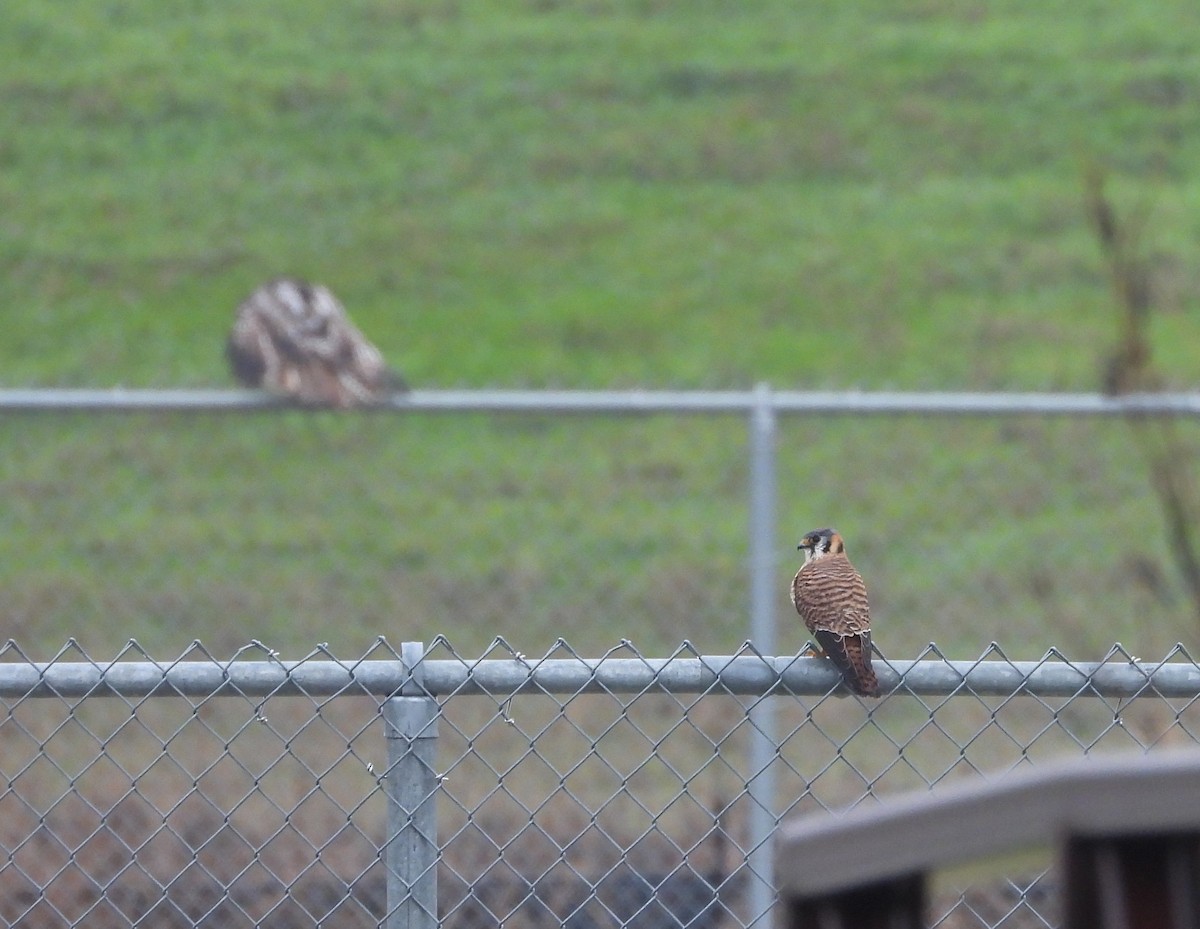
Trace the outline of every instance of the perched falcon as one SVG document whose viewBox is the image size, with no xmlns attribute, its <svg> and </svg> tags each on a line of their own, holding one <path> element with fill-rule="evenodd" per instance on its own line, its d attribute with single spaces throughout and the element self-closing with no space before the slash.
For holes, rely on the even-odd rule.
<svg viewBox="0 0 1200 929">
<path fill-rule="evenodd" d="M 256 289 L 240 306 L 226 348 L 233 373 L 240 383 L 296 398 L 305 405 L 345 408 L 378 402 L 389 393 L 407 389 L 402 380 L 388 368 L 377 348 L 349 321 L 345 309 L 328 288 L 292 278 L 278 278 Z"/>
<path fill-rule="evenodd" d="M 824 528 L 807 533 L 797 547 L 804 553 L 804 563 L 794 577 L 791 588 L 793 603 L 820 648 L 840 671 L 845 682 L 855 693 L 865 696 L 879 696 L 879 686 L 871 664 L 871 636 L 868 600 L 864 582 L 847 557 L 842 537 L 834 529 Z"/>
</svg>

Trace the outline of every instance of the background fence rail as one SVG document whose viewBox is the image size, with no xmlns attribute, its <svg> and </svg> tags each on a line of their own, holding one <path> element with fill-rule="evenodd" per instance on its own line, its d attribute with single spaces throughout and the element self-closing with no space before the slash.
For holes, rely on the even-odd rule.
<svg viewBox="0 0 1200 929">
<path fill-rule="evenodd" d="M 789 414 L 1006 416 L 1019 415 L 1114 416 L 1141 415 L 1200 416 L 1200 393 L 1160 393 L 1116 395 L 1081 393 L 820 391 L 775 390 L 761 384 L 756 390 L 415 390 L 380 405 L 379 410 L 422 412 L 597 413 L 744 413 L 763 408 Z M 94 411 L 98 412 L 175 411 L 198 412 L 248 412 L 293 407 L 292 402 L 255 390 L 9 388 L 0 390 L 0 412 Z"/>
</svg>

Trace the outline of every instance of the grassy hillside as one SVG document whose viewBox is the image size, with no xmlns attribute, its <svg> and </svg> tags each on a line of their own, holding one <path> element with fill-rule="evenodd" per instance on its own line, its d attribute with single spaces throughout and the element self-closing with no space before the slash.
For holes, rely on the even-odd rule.
<svg viewBox="0 0 1200 929">
<path fill-rule="evenodd" d="M 1157 275 L 1155 349 L 1176 385 L 1193 385 L 1199 324 L 1200 11 L 1191 3 L 914 3 L 536 2 L 258 2 L 233 8 L 196 2 L 14 3 L 0 11 L 0 385 L 211 386 L 230 383 L 219 348 L 238 300 L 264 278 L 290 271 L 329 283 L 391 360 L 418 386 L 745 386 L 762 379 L 781 387 L 1092 389 L 1115 323 L 1103 269 L 1081 203 L 1083 166 L 1105 165 L 1119 206 L 1138 217 Z M 0 423 L 0 632 L 44 644 L 71 634 L 104 649 L 133 635 L 167 651 L 197 636 L 223 650 L 256 635 L 283 649 L 448 634 L 470 651 L 502 633 L 534 653 L 559 634 L 595 649 L 626 634 L 657 649 L 686 636 L 715 651 L 744 638 L 744 429 L 738 421 L 571 422 L 287 414 L 281 417 L 12 417 Z M 968 654 L 998 636 L 1031 651 L 1065 642 L 1089 651 L 1118 636 L 1155 647 L 1191 634 L 1191 616 L 1170 575 L 1153 498 L 1123 429 L 1065 424 L 888 424 L 816 420 L 789 425 L 782 452 L 781 589 L 792 567 L 791 536 L 831 521 L 853 538 L 893 633 L 879 644 L 900 655 L 935 637 Z"/>
</svg>

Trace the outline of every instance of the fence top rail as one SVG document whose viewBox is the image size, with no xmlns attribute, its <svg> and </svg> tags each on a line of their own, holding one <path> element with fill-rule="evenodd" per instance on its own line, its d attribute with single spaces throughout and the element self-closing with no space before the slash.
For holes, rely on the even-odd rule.
<svg viewBox="0 0 1200 929">
<path fill-rule="evenodd" d="M 809 657 L 770 657 L 744 655 L 656 658 L 427 660 L 298 661 L 264 660 L 190 660 L 162 664 L 151 661 L 88 662 L 84 661 L 0 662 L 0 699 L 177 696 L 194 697 L 227 696 L 260 697 L 300 695 L 315 697 L 346 695 L 510 696 L 516 694 L 568 695 L 599 693 L 635 695 L 645 693 L 823 696 L 836 688 L 840 677 L 827 660 Z M 1200 666 L 1190 662 L 1055 662 L 921 660 L 897 661 L 876 659 L 877 673 L 885 696 L 1009 696 L 1072 697 L 1079 696 L 1134 697 L 1144 694 L 1189 698 L 1200 696 Z"/>
<path fill-rule="evenodd" d="M 1013 771 L 993 782 L 952 784 L 924 792 L 895 796 L 876 806 L 855 808 L 842 814 L 817 813 L 784 821 L 778 840 L 776 878 L 784 896 L 813 897 L 1005 853 L 1059 842 L 1066 838 L 1200 831 L 1200 806 L 1195 800 L 1200 778 L 1200 751 L 1190 748 L 1160 752 L 1149 757 L 1139 754 L 1091 757 Z"/>
<path fill-rule="evenodd" d="M 1111 416 L 1149 415 L 1200 416 L 1200 392 L 1109 395 L 1076 393 L 808 391 L 777 390 L 761 385 L 751 390 L 419 390 L 390 398 L 375 409 L 394 412 L 630 413 L 744 413 L 765 408 L 789 414 L 1052 415 L 1088 415 Z M 295 408 L 291 402 L 260 391 L 211 389 L 110 389 L 0 389 L 0 412 L 77 411 L 116 412 L 246 412 Z"/>
</svg>

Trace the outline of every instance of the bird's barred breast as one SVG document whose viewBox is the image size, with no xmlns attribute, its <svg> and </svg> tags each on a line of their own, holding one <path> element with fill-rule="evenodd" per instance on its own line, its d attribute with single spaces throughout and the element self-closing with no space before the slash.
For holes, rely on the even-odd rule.
<svg viewBox="0 0 1200 929">
<path fill-rule="evenodd" d="M 793 585 L 793 600 L 809 628 L 827 630 L 839 635 L 855 634 L 869 631 L 870 625 L 868 601 L 864 583 L 847 558 L 840 554 L 810 561 L 797 573 Z"/>
</svg>

